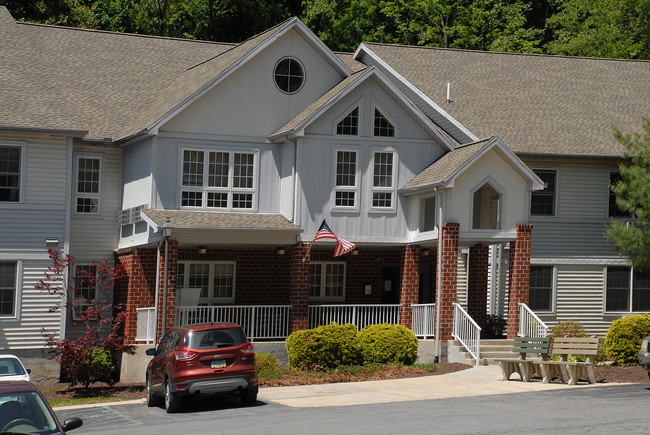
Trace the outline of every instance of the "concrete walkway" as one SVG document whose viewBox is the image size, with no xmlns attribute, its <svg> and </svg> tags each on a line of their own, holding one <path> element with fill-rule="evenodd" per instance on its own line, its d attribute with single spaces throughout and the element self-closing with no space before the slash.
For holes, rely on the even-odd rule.
<svg viewBox="0 0 650 435">
<path fill-rule="evenodd" d="M 292 407 L 318 407 L 358 405 L 460 397 L 529 392 L 548 390 L 563 390 L 569 388 L 588 388 L 605 384 L 579 384 L 574 386 L 558 383 L 544 384 L 540 381 L 522 382 L 517 374 L 513 374 L 510 381 L 501 381 L 502 374 L 499 366 L 479 366 L 470 369 L 450 374 L 401 379 L 329 384 L 283 387 L 261 388 L 258 397 L 260 401 L 273 402 Z"/>
</svg>

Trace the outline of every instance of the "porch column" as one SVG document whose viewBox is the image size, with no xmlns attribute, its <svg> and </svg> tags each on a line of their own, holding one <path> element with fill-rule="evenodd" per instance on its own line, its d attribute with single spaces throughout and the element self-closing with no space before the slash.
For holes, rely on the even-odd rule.
<svg viewBox="0 0 650 435">
<path fill-rule="evenodd" d="M 303 330 L 308 328 L 309 285 L 311 253 L 310 249 L 311 243 L 297 243 L 291 251 L 290 297 L 291 310 L 290 313 L 290 319 L 291 331 Z"/>
<path fill-rule="evenodd" d="M 400 299 L 400 324 L 410 329 L 412 328 L 412 304 L 417 304 L 419 295 L 419 275 L 420 249 L 420 245 L 406 245 L 403 250 L 402 255 L 402 265 Z"/>
<path fill-rule="evenodd" d="M 165 331 L 174 326 L 176 317 L 175 309 L 176 305 L 176 288 L 178 264 L 178 242 L 170 239 L 168 242 L 168 253 L 169 257 L 167 261 L 169 269 L 167 275 L 168 282 L 167 285 L 167 304 L 165 308 L 164 303 L 165 275 L 165 263 L 166 265 L 164 242 L 161 247 L 160 268 L 159 304 L 160 310 L 160 324 L 157 330 L 159 335 L 162 335 L 162 322 L 165 318 Z"/>
<path fill-rule="evenodd" d="M 530 270 L 531 239 L 532 225 L 517 225 L 517 234 L 516 241 L 510 243 L 510 262 L 509 275 L 510 287 L 508 299 L 508 313 L 507 338 L 513 338 L 517 336 L 519 320 L 519 309 L 518 304 L 522 302 L 528 304 L 529 300 Z"/>
<path fill-rule="evenodd" d="M 442 270 L 440 294 L 440 307 L 436 308 L 440 310 L 440 340 L 448 340 L 452 339 L 453 320 L 453 304 L 457 299 L 457 273 L 459 230 L 459 223 L 443 223 L 443 230 L 442 265 Z"/>
<path fill-rule="evenodd" d="M 488 269 L 489 246 L 483 245 L 475 245 L 470 248 L 469 253 L 468 278 L 467 312 L 480 326 L 484 325 L 486 318 L 487 305 Z"/>
</svg>

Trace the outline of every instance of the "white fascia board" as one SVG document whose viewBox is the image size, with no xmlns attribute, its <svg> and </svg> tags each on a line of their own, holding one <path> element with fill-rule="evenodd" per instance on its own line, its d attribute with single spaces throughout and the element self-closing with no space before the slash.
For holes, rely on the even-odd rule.
<svg viewBox="0 0 650 435">
<path fill-rule="evenodd" d="M 297 18 L 294 17 L 279 28 L 263 42 L 255 47 L 207 83 L 162 117 L 145 129 L 149 134 L 157 134 L 159 127 L 167 122 L 183 110 L 212 89 L 218 84 L 228 77 L 291 29 L 295 28 L 302 36 L 307 38 L 307 42 L 311 45 L 321 50 L 325 58 L 343 75 L 348 76 L 352 73 L 350 69 L 324 44 Z M 320 41 L 320 45 L 315 41 Z"/>
<path fill-rule="evenodd" d="M 541 190 L 545 188 L 545 184 L 534 172 L 531 168 L 527 165 L 496 136 L 491 139 L 495 141 L 497 153 L 505 160 L 509 162 L 510 164 L 523 178 L 528 180 L 529 184 L 528 189 L 532 191 Z"/>
<path fill-rule="evenodd" d="M 377 55 L 364 44 L 362 42 L 354 54 L 353 59 L 363 61 L 359 58 L 365 54 L 372 58 L 383 67 L 392 75 L 410 89 L 434 110 L 458 129 L 458 131 L 472 141 L 476 141 L 480 139 L 470 131 L 427 96 L 397 72 L 387 63 Z M 454 137 L 457 135 L 449 133 Z"/>
</svg>

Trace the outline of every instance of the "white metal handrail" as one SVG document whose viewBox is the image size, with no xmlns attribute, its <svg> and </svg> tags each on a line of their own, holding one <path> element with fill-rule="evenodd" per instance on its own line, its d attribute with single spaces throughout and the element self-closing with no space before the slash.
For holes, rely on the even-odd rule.
<svg viewBox="0 0 650 435">
<path fill-rule="evenodd" d="M 435 328 L 436 304 L 412 304 L 412 326 L 411 328 L 416 336 L 425 339 L 435 338 Z"/>
<path fill-rule="evenodd" d="M 461 343 L 475 360 L 477 365 L 479 364 L 480 352 L 480 336 L 481 328 L 458 303 L 453 303 L 454 311 L 452 336 Z"/>
<path fill-rule="evenodd" d="M 179 326 L 189 324 L 209 322 L 230 322 L 239 324 L 244 330 L 249 340 L 253 341 L 257 339 L 284 339 L 290 335 L 290 321 L 289 317 L 290 305 L 234 305 L 232 306 L 182 306 L 176 308 L 175 324 Z"/>
<path fill-rule="evenodd" d="M 136 341 L 145 341 L 152 344 L 155 340 L 154 333 L 155 335 L 155 307 L 136 308 L 137 316 L 137 322 Z"/>
<path fill-rule="evenodd" d="M 519 336 L 542 337 L 546 337 L 548 333 L 548 326 L 524 303 L 519 303 L 519 329 L 518 334 Z"/>
<path fill-rule="evenodd" d="M 369 325 L 386 323 L 399 324 L 399 318 L 400 304 L 337 304 L 335 305 L 315 305 L 309 306 L 308 319 L 308 327 L 312 328 L 323 325 L 328 325 L 334 322 L 341 324 L 350 323 L 356 325 L 359 330 Z"/>
</svg>

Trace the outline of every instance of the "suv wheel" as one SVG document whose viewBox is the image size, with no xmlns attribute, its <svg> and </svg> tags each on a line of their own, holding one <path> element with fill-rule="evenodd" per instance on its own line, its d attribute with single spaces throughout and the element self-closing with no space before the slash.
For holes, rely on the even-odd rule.
<svg viewBox="0 0 650 435">
<path fill-rule="evenodd" d="M 244 406 L 251 406 L 255 404 L 257 400 L 258 390 L 258 388 L 254 387 L 250 387 L 246 389 L 241 391 L 240 396 L 241 401 Z"/>
<path fill-rule="evenodd" d="M 176 413 L 180 409 L 180 405 L 181 399 L 171 391 L 171 382 L 168 377 L 165 384 L 165 408 L 168 413 Z"/>
<path fill-rule="evenodd" d="M 155 396 L 155 395 L 152 389 L 151 382 L 149 376 L 147 376 L 146 379 L 146 399 L 147 405 L 148 407 L 152 407 L 157 406 L 160 402 L 160 401 L 159 397 Z"/>
</svg>

